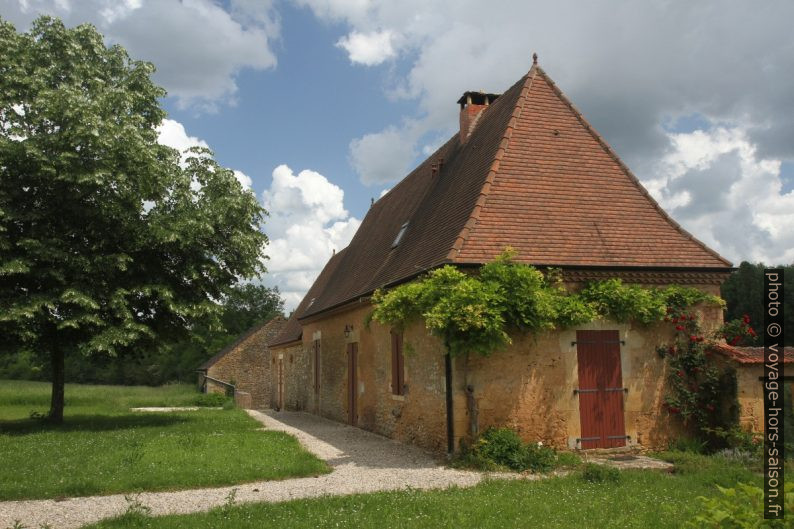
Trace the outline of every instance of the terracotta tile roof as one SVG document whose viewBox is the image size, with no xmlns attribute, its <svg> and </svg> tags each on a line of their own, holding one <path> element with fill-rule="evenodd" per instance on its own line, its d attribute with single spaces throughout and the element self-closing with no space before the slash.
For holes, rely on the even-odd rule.
<svg viewBox="0 0 794 529">
<path fill-rule="evenodd" d="M 524 79 L 522 79 L 495 101 L 484 113 L 464 145 L 456 134 L 371 207 L 347 249 L 345 256 L 334 275 L 331 288 L 324 291 L 312 308 L 298 317 L 308 316 L 366 294 L 381 286 L 395 282 L 446 262 L 453 243 L 470 216 L 472 209 L 480 196 L 483 185 L 507 124 L 520 95 Z M 405 221 L 409 224 L 400 243 L 395 249 L 392 244 Z M 432 165 L 443 159 L 443 166 L 437 174 L 432 175 Z"/>
<path fill-rule="evenodd" d="M 497 153 L 496 168 L 483 190 L 482 204 L 472 212 L 471 228 L 458 243 L 459 253 L 453 257 L 456 261 L 478 263 L 494 259 L 508 244 L 517 250 L 519 260 L 536 265 L 601 266 L 708 267 L 729 267 L 730 263 L 696 240 L 670 219 L 600 137 L 539 67 L 528 75 L 526 94 L 516 107 L 515 119 L 508 126 L 506 147 Z"/>
<path fill-rule="evenodd" d="M 295 313 L 300 320 L 370 293 L 377 288 L 412 278 L 420 272 L 446 263 L 477 264 L 489 261 L 509 245 L 517 250 L 520 262 L 567 267 L 628 267 L 729 272 L 731 264 L 687 233 L 667 215 L 541 69 L 535 66 L 482 113 L 470 137 L 462 144 L 458 133 L 372 206 L 324 288 L 313 290 L 314 303 Z M 404 223 L 408 225 L 400 244 L 393 248 L 394 240 Z M 444 164 L 436 174 L 430 168 L 442 159 Z"/>
<path fill-rule="evenodd" d="M 763 364 L 764 360 L 764 347 L 743 347 L 731 346 L 727 344 L 721 343 L 715 345 L 712 349 L 717 352 L 740 364 L 746 365 L 757 364 Z M 794 347 L 784 347 L 784 357 L 783 362 L 786 364 L 794 364 Z"/>
<path fill-rule="evenodd" d="M 319 293 L 325 290 L 328 284 L 329 279 L 341 261 L 346 249 L 334 254 L 320 273 L 311 288 L 298 306 L 289 317 L 279 333 L 271 340 L 268 342 L 268 346 L 275 347 L 301 340 L 302 336 L 302 329 L 298 319 L 299 315 L 303 314 L 310 306 L 314 304 Z"/>
<path fill-rule="evenodd" d="M 270 332 L 277 333 L 281 327 L 285 325 L 287 320 L 281 316 L 276 316 L 274 318 L 253 326 L 245 332 L 231 344 L 224 348 L 196 369 L 201 370 L 206 370 L 216 363 L 227 354 L 252 335 L 263 329 L 269 334 Z"/>
</svg>

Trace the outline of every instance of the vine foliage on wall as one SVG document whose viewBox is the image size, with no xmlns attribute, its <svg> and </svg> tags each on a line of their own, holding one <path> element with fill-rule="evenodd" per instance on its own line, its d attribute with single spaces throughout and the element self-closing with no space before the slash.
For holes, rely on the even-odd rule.
<svg viewBox="0 0 794 529">
<path fill-rule="evenodd" d="M 456 356 L 470 352 L 487 356 L 511 343 L 509 330 L 534 333 L 550 330 L 567 328 L 600 319 L 607 319 L 619 322 L 635 321 L 646 324 L 662 321 L 674 310 L 681 310 L 703 303 L 723 306 L 720 298 L 690 287 L 674 286 L 651 288 L 625 284 L 619 278 L 592 282 L 578 292 L 570 292 L 563 285 L 560 274 L 553 269 L 545 274 L 532 266 L 518 263 L 514 260 L 515 252 L 508 248 L 495 260 L 482 266 L 477 274 L 469 274 L 449 265 L 434 270 L 416 280 L 388 290 L 379 290 L 374 293 L 372 320 L 399 328 L 412 321 L 423 321 L 428 330 L 444 342 L 450 355 Z"/>
<path fill-rule="evenodd" d="M 723 423 L 715 412 L 723 403 L 725 376 L 710 360 L 710 340 L 706 339 L 694 308 L 698 305 L 724 306 L 723 299 L 694 288 L 673 285 L 662 288 L 649 288 L 623 283 L 619 278 L 592 282 L 576 293 L 564 288 L 559 272 L 551 270 L 545 274 L 531 266 L 514 261 L 515 252 L 508 248 L 495 260 L 482 266 L 477 274 L 465 272 L 451 265 L 433 270 L 416 280 L 388 290 L 377 290 L 373 296 L 374 310 L 370 317 L 380 323 L 400 328 L 413 321 L 423 321 L 428 330 L 443 341 L 450 356 L 467 356 L 471 353 L 487 356 L 511 344 L 510 330 L 533 333 L 572 327 L 600 319 L 606 319 L 622 323 L 632 321 L 647 325 L 657 322 L 668 322 L 676 326 L 673 344 L 661 346 L 658 350 L 669 361 L 668 390 L 665 405 L 670 414 L 681 418 L 685 425 L 694 427 L 697 435 Z"/>
</svg>

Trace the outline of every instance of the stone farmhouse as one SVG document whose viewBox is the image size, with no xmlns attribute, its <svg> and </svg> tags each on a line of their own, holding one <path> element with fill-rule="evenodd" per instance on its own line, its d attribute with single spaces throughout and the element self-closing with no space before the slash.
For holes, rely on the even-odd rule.
<svg viewBox="0 0 794 529">
<path fill-rule="evenodd" d="M 599 320 L 575 328 L 533 335 L 513 334 L 511 346 L 486 358 L 471 356 L 467 365 L 445 354 L 444 345 L 418 322 L 400 332 L 370 320 L 372 292 L 407 282 L 434 268 L 449 264 L 473 271 L 511 246 L 519 262 L 560 270 L 567 289 L 578 289 L 589 281 L 613 278 L 647 286 L 688 285 L 716 295 L 732 264 L 694 238 L 665 213 L 626 166 L 534 60 L 531 70 L 503 94 L 468 91 L 460 99 L 460 130 L 371 207 L 348 247 L 333 255 L 289 320 L 277 318 L 254 328 L 200 367 L 200 381 L 208 391 L 226 391 L 234 381 L 238 403 L 244 407 L 302 410 L 356 426 L 437 452 L 451 452 L 489 426 L 510 426 L 528 441 L 541 440 L 561 448 L 661 447 L 677 432 L 663 407 L 667 363 L 655 350 L 674 337 L 669 324 L 645 325 Z M 723 344 L 716 348 L 724 365 L 736 370 L 741 424 L 760 431 L 762 352 Z M 721 309 L 699 308 L 705 331 L 722 324 Z M 786 372 L 794 365 L 794 352 L 786 350 Z"/>
<path fill-rule="evenodd" d="M 419 323 L 399 332 L 368 320 L 373 290 L 410 281 L 426 271 L 447 264 L 474 270 L 510 246 L 516 250 L 518 262 L 561 269 L 566 287 L 576 289 L 588 281 L 616 277 L 630 283 L 659 286 L 673 284 L 688 285 L 716 295 L 732 264 L 689 234 L 662 210 L 633 174 L 535 61 L 529 72 L 502 94 L 465 91 L 460 100 L 460 130 L 371 207 L 349 246 L 332 257 L 290 319 L 269 343 L 271 403 L 272 408 L 303 410 L 440 452 L 454 448 L 491 424 L 512 426 L 527 440 L 542 440 L 559 447 L 604 448 L 630 445 L 661 446 L 672 433 L 668 414 L 662 410 L 666 364 L 654 349 L 673 338 L 668 325 L 645 326 L 600 320 L 577 328 L 534 335 L 512 335 L 513 345 L 486 358 L 470 358 L 466 385 L 462 365 L 444 354 L 443 345 Z M 704 327 L 714 328 L 723 322 L 718 308 L 701 309 Z"/>
</svg>

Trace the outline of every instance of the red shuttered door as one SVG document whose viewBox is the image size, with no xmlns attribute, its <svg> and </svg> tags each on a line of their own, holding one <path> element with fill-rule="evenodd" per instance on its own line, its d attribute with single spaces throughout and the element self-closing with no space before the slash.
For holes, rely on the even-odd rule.
<svg viewBox="0 0 794 529">
<path fill-rule="evenodd" d="M 577 346 L 579 385 L 578 391 L 581 427 L 581 449 L 624 447 L 626 443 L 624 417 L 624 391 L 622 383 L 619 331 L 577 331 Z"/>
</svg>

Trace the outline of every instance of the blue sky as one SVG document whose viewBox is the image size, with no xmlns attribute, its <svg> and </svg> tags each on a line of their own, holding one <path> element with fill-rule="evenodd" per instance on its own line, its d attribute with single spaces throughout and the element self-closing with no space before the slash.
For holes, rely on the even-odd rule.
<svg viewBox="0 0 794 529">
<path fill-rule="evenodd" d="M 165 99 L 165 106 L 171 117 L 183 123 L 190 134 L 207 141 L 222 164 L 239 169 L 252 177 L 254 189 L 259 195 L 269 183 L 271 173 L 277 165 L 286 164 L 297 171 L 308 168 L 319 172 L 345 190 L 345 204 L 352 214 L 360 218 L 366 211 L 372 197 L 377 198 L 386 185 L 363 186 L 348 160 L 349 141 L 365 133 L 378 131 L 396 121 L 413 106 L 413 102 L 389 100 L 384 93 L 384 79 L 394 67 L 364 68 L 351 64 L 344 50 L 332 45 L 345 33 L 339 24 L 321 22 L 307 9 L 285 4 L 281 11 L 282 39 L 275 47 L 278 58 L 277 69 L 264 71 L 243 71 L 237 78 L 238 91 L 235 95 L 236 103 L 214 113 L 197 113 L 194 108 L 181 109 L 173 98 Z"/>
<path fill-rule="evenodd" d="M 270 238 L 267 284 L 279 286 L 292 308 L 299 300 L 333 250 L 346 246 L 373 198 L 377 198 L 458 128 L 456 100 L 464 90 L 503 91 L 530 68 L 532 52 L 540 54 L 540 63 L 631 168 L 662 206 L 690 232 L 731 260 L 794 263 L 794 49 L 788 24 L 794 17 L 794 2 L 772 0 L 756 5 L 738 1 L 661 1 L 597 0 L 592 2 L 504 0 L 486 3 L 464 0 L 380 2 L 369 0 L 0 0 L 0 15 L 23 30 L 41 13 L 61 17 L 68 26 L 91 22 L 112 42 L 124 45 L 133 57 L 149 60 L 159 68 L 155 78 L 171 95 L 163 101 L 171 120 L 163 124 L 160 140 L 180 149 L 199 142 L 213 149 L 220 163 L 235 170 L 272 214 L 265 228 Z"/>
</svg>

